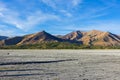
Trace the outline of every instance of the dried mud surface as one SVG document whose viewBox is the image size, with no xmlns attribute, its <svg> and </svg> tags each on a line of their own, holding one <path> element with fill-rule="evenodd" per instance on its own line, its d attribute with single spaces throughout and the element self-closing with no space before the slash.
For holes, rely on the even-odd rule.
<svg viewBox="0 0 120 80">
<path fill-rule="evenodd" d="M 0 50 L 0 80 L 120 80 L 120 50 Z"/>
</svg>

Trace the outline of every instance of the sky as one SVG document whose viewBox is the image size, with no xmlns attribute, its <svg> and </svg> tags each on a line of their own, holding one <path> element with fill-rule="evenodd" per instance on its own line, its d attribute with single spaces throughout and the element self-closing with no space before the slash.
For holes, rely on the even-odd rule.
<svg viewBox="0 0 120 80">
<path fill-rule="evenodd" d="M 63 35 L 69 33 L 73 31 L 79 30 L 84 31 L 95 30 L 99 30 L 111 32 L 115 34 L 120 34 L 120 0 L 0 0 L 0 35 L 13 36 L 23 35 L 28 34 L 39 32 L 43 30 L 55 35 L 59 34 Z"/>
</svg>

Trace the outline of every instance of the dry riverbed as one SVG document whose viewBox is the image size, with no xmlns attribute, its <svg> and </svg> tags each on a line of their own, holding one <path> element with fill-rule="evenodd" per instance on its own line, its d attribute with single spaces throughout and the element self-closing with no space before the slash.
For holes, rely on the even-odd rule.
<svg viewBox="0 0 120 80">
<path fill-rule="evenodd" d="M 120 80 L 120 50 L 0 50 L 0 80 Z"/>
</svg>

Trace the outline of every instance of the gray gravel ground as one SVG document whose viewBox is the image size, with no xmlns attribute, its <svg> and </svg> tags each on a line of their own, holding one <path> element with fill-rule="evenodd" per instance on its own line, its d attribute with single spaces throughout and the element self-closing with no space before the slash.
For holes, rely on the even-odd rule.
<svg viewBox="0 0 120 80">
<path fill-rule="evenodd" d="M 120 80 L 120 50 L 0 50 L 0 80 Z"/>
</svg>

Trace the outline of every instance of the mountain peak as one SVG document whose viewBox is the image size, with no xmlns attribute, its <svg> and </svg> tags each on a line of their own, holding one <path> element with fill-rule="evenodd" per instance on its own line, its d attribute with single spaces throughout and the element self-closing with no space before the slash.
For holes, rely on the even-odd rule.
<svg viewBox="0 0 120 80">
<path fill-rule="evenodd" d="M 26 37 L 19 43 L 17 44 L 34 44 L 42 42 L 58 42 L 63 40 L 61 39 L 56 37 L 50 34 L 45 31 L 41 31 L 41 32 L 36 33 L 28 36 Z"/>
<path fill-rule="evenodd" d="M 48 33 L 44 30 L 42 31 L 41 31 L 35 34 L 44 34 Z"/>
<path fill-rule="evenodd" d="M 104 32 L 99 30 L 94 29 L 90 31 L 95 32 Z"/>
<path fill-rule="evenodd" d="M 43 33 L 48 33 L 44 30 L 40 31 Z"/>
<path fill-rule="evenodd" d="M 79 31 L 74 31 L 64 36 L 63 39 L 76 40 L 80 39 L 83 35 L 83 32 L 78 30 Z"/>
<path fill-rule="evenodd" d="M 92 30 L 87 32 L 94 33 L 103 33 L 103 31 L 97 30 Z"/>
<path fill-rule="evenodd" d="M 109 32 L 105 32 L 97 30 L 92 30 L 87 32 L 75 31 L 70 33 L 64 36 L 63 39 L 67 39 L 72 40 L 81 41 L 84 43 L 82 44 L 89 45 L 94 45 L 107 46 L 120 45 L 120 37 L 116 35 Z"/>
</svg>

